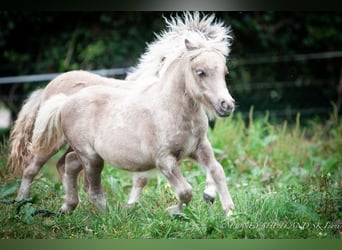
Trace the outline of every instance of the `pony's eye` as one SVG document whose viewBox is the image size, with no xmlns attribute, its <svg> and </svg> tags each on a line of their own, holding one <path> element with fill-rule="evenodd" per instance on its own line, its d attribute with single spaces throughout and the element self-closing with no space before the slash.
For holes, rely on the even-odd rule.
<svg viewBox="0 0 342 250">
<path fill-rule="evenodd" d="M 196 69 L 196 74 L 200 77 L 205 77 L 206 75 L 206 74 L 203 70 L 199 69 L 197 71 Z"/>
</svg>

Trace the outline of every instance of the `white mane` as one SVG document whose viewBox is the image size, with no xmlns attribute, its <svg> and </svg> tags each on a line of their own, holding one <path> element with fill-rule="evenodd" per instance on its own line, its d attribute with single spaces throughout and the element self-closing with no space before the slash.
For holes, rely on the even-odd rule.
<svg viewBox="0 0 342 250">
<path fill-rule="evenodd" d="M 127 75 L 126 79 L 131 80 L 144 79 L 148 78 L 152 80 L 160 77 L 165 69 L 177 58 L 183 55 L 186 50 L 184 41 L 187 39 L 198 48 L 213 48 L 227 57 L 229 55 L 232 38 L 230 34 L 230 27 L 225 26 L 223 22 L 215 21 L 215 15 L 204 15 L 201 19 L 201 14 L 198 12 L 184 12 L 182 17 L 178 16 L 172 17 L 169 20 L 164 17 L 168 29 L 156 35 L 156 40 L 147 46 L 147 50 L 140 58 L 138 65 Z"/>
</svg>

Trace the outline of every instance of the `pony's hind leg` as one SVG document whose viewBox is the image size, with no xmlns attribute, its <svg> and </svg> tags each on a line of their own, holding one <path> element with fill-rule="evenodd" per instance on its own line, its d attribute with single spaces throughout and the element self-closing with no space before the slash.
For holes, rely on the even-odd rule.
<svg viewBox="0 0 342 250">
<path fill-rule="evenodd" d="M 39 153 L 33 154 L 31 160 L 29 164 L 24 170 L 19 190 L 17 195 L 17 199 L 24 199 L 28 198 L 31 184 L 32 184 L 34 178 L 38 173 L 42 167 L 58 150 L 54 150 L 53 152 L 49 153 Z"/>
<path fill-rule="evenodd" d="M 56 165 L 57 170 L 60 177 L 62 181 L 62 183 L 64 182 L 65 164 L 66 155 L 72 151 L 74 150 L 70 147 L 69 147 L 65 153 L 63 155 L 58 161 Z M 83 186 L 84 191 L 87 193 L 88 193 L 89 186 L 88 181 L 85 174 L 83 174 L 84 181 Z"/>
<path fill-rule="evenodd" d="M 85 171 L 83 171 L 83 189 L 87 194 L 89 190 L 89 183 L 87 178 L 87 174 L 86 176 Z"/>
<path fill-rule="evenodd" d="M 101 183 L 101 173 L 104 165 L 104 161 L 98 156 L 97 155 L 92 157 L 86 158 L 85 157 L 80 155 L 80 158 L 83 164 L 85 177 L 88 181 L 89 188 L 88 189 L 88 194 L 92 202 L 97 208 L 100 212 L 104 214 L 106 211 L 106 201 Z"/>
<path fill-rule="evenodd" d="M 63 184 L 64 180 L 65 169 L 66 157 L 72 150 L 72 149 L 73 148 L 69 147 L 66 152 L 61 156 L 63 157 L 60 157 L 56 164 L 57 171 Z"/>
<path fill-rule="evenodd" d="M 65 201 L 60 211 L 64 213 L 73 211 L 77 206 L 79 202 L 78 192 L 77 179 L 79 173 L 82 169 L 82 166 L 75 152 L 71 151 L 65 155 L 65 170 L 63 180 L 64 178 L 63 184 L 65 191 Z"/>
<path fill-rule="evenodd" d="M 148 181 L 149 177 L 146 173 L 141 173 L 137 172 L 133 174 L 133 179 L 132 187 L 129 198 L 127 202 L 126 207 L 129 208 L 133 206 L 134 204 L 140 200 L 143 188 L 145 187 Z"/>
</svg>

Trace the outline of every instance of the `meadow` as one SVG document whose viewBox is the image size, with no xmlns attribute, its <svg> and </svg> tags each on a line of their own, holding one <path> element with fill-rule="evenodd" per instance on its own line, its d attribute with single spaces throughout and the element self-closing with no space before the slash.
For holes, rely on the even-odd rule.
<svg viewBox="0 0 342 250">
<path fill-rule="evenodd" d="M 166 212 L 168 206 L 175 204 L 176 200 L 172 188 L 161 174 L 150 181 L 144 190 L 141 202 L 130 209 L 124 208 L 131 186 L 131 174 L 105 165 L 102 180 L 107 199 L 107 214 L 103 215 L 97 212 L 82 189 L 80 193 L 81 202 L 72 214 L 59 215 L 58 211 L 63 202 L 64 191 L 58 178 L 54 165 L 58 158 L 54 158 L 43 169 L 34 182 L 31 192 L 32 196 L 29 200 L 11 203 L 15 197 L 20 180 L 13 177 L 4 167 L 8 153 L 8 145 L 4 142 L 1 149 L 0 170 L 0 239 L 91 239 L 95 238 L 106 239 L 242 239 L 296 239 L 300 238 L 319 239 L 342 239 L 342 121 L 335 111 L 326 122 L 313 119 L 302 122 L 299 114 L 294 123 L 280 122 L 271 122 L 268 114 L 260 118 L 253 118 L 253 109 L 248 118 L 244 120 L 238 112 L 228 119 L 220 119 L 216 122 L 215 129 L 209 131 L 209 138 L 214 148 L 216 156 L 223 166 L 227 177 L 228 186 L 236 207 L 233 215 L 227 218 L 224 216 L 217 197 L 213 204 L 206 203 L 202 197 L 205 184 L 205 176 L 203 170 L 192 160 L 181 161 L 181 169 L 186 179 L 193 186 L 194 198 L 181 215 L 171 216 Z M 83 183 L 80 177 L 80 188 Z"/>
</svg>

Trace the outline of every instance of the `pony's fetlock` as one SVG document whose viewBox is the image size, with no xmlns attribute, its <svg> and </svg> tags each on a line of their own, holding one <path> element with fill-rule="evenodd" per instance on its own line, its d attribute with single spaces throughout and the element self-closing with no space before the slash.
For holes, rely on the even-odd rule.
<svg viewBox="0 0 342 250">
<path fill-rule="evenodd" d="M 175 206 L 172 206 L 168 208 L 167 207 L 167 211 L 171 216 L 176 214 L 180 214 L 182 211 L 181 206 L 177 205 L 173 205 Z"/>
<path fill-rule="evenodd" d="M 76 208 L 77 204 L 75 205 L 70 206 L 70 204 L 68 204 L 64 203 L 61 208 L 60 211 L 60 212 L 65 214 L 66 213 L 71 213 Z"/>
</svg>

